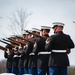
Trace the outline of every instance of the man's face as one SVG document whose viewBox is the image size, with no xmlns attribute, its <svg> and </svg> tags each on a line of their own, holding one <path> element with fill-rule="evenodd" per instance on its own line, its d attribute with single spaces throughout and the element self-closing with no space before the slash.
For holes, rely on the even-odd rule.
<svg viewBox="0 0 75 75">
<path fill-rule="evenodd" d="M 64 29 L 60 26 L 57 26 L 56 31 L 56 33 L 62 31 Z"/>
<path fill-rule="evenodd" d="M 57 26 L 53 28 L 55 34 L 56 32 Z"/>
<path fill-rule="evenodd" d="M 36 34 L 40 35 L 40 32 L 36 32 Z"/>
<path fill-rule="evenodd" d="M 44 28 L 41 33 L 42 33 L 43 37 L 45 34 L 49 34 L 48 33 Z"/>
<path fill-rule="evenodd" d="M 34 37 L 32 36 L 34 35 L 30 34 L 28 35 L 28 39 L 30 39 Z"/>
</svg>

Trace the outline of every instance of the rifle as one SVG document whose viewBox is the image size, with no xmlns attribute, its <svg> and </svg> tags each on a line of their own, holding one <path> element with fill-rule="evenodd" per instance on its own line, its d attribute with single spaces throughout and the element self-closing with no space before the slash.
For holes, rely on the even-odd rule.
<svg viewBox="0 0 75 75">
<path fill-rule="evenodd" d="M 0 40 L 0 42 L 10 45 L 12 47 L 16 47 L 12 44 L 10 44 L 4 41 Z"/>
<path fill-rule="evenodd" d="M 15 36 L 18 38 L 24 40 L 33 44 L 35 43 L 35 42 L 24 38 L 19 36 Z"/>
<path fill-rule="evenodd" d="M 22 46 L 26 45 L 27 44 L 20 41 L 17 41 L 13 39 L 10 39 L 10 40 L 15 42 L 16 43 L 23 45 Z"/>
<path fill-rule="evenodd" d="M 14 44 L 19 46 L 19 43 L 16 42 L 10 39 L 11 40 L 2 39 L 5 41 L 10 42 Z"/>
<path fill-rule="evenodd" d="M 46 41 L 47 37 L 38 35 L 39 34 L 36 34 L 27 30 L 23 30 L 30 34 L 32 34 Z"/>
<path fill-rule="evenodd" d="M 0 46 L 0 49 L 4 51 L 4 50 L 7 51 L 7 48 Z"/>
</svg>

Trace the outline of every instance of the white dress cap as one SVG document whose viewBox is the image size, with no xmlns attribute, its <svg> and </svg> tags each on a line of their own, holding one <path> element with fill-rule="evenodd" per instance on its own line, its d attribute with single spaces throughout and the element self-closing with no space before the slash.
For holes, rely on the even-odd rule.
<svg viewBox="0 0 75 75">
<path fill-rule="evenodd" d="M 52 23 L 54 28 L 54 26 L 64 26 L 66 24 L 59 22 L 54 22 Z"/>
<path fill-rule="evenodd" d="M 46 26 L 41 26 L 41 29 L 50 29 L 52 27 Z"/>
<path fill-rule="evenodd" d="M 40 32 L 40 29 L 34 28 L 32 28 L 32 31 Z"/>
<path fill-rule="evenodd" d="M 17 74 L 9 73 L 1 73 L 0 75 L 15 75 Z"/>
</svg>

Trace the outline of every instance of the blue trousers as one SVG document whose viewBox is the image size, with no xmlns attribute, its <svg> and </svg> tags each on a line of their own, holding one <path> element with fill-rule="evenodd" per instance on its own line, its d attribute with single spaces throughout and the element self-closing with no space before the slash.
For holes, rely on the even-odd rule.
<svg viewBox="0 0 75 75">
<path fill-rule="evenodd" d="M 6 68 L 6 73 L 12 73 L 12 68 Z"/>
<path fill-rule="evenodd" d="M 49 69 L 49 75 L 67 75 L 67 67 L 57 66 L 51 66 Z"/>
<path fill-rule="evenodd" d="M 24 69 L 25 68 L 21 67 L 19 69 L 19 75 L 23 75 L 24 73 Z"/>
<path fill-rule="evenodd" d="M 24 68 L 24 74 L 28 74 L 28 68 Z"/>
<path fill-rule="evenodd" d="M 37 69 L 35 68 L 28 68 L 28 74 L 37 75 Z"/>
<path fill-rule="evenodd" d="M 38 75 L 47 75 L 45 74 L 49 75 L 49 68 L 38 68 L 37 71 Z"/>
<path fill-rule="evenodd" d="M 19 75 L 19 69 L 17 68 L 12 68 L 12 73 L 18 75 Z"/>
</svg>

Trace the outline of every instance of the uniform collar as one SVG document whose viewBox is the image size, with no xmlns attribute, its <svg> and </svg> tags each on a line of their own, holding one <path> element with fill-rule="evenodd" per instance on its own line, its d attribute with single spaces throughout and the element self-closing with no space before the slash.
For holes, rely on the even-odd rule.
<svg viewBox="0 0 75 75">
<path fill-rule="evenodd" d="M 43 35 L 46 37 L 49 37 L 49 35 L 47 34 Z"/>
</svg>

